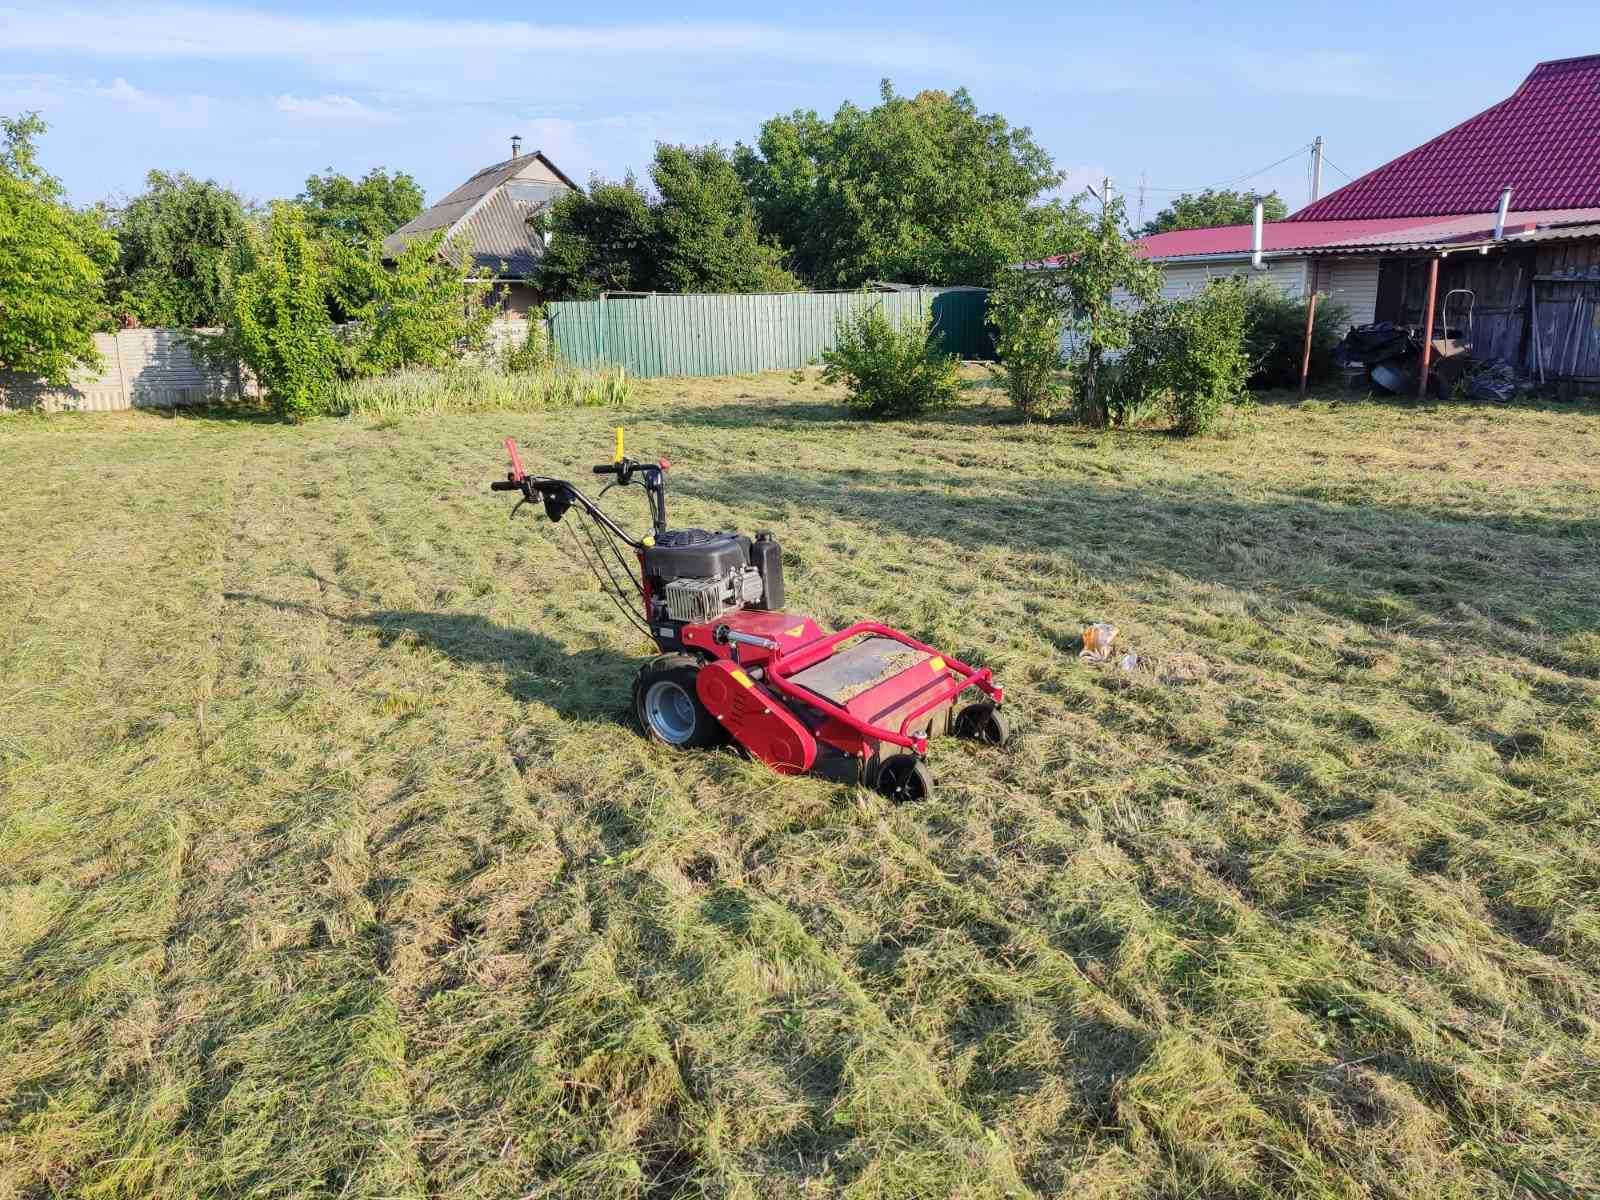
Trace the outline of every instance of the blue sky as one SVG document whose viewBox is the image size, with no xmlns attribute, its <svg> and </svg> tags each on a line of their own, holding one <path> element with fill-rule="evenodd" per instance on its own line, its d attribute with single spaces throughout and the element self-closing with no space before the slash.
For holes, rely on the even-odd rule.
<svg viewBox="0 0 1600 1200">
<path fill-rule="evenodd" d="M 750 141 L 765 116 L 803 106 L 830 114 L 845 98 L 869 104 L 886 74 L 902 92 L 967 85 L 981 109 L 1029 126 L 1076 185 L 1109 173 L 1135 208 L 1142 175 L 1150 214 L 1175 192 L 1252 176 L 1247 185 L 1278 189 L 1295 208 L 1306 200 L 1306 155 L 1295 152 L 1318 133 L 1327 139 L 1326 189 L 1378 164 L 1506 95 L 1538 60 L 1600 51 L 1600 7 L 1592 3 L 1499 5 L 1457 0 L 1441 23 L 1439 6 L 1359 3 L 1311 8 L 1244 0 L 1225 6 L 894 0 L 868 7 L 776 0 L 761 4 L 682 4 L 664 20 L 662 5 L 613 0 L 590 16 L 581 5 L 507 6 L 493 17 L 440 2 L 229 4 L 183 1 L 0 3 L 0 113 L 36 108 L 51 125 L 42 156 L 79 203 L 138 191 L 147 169 L 188 170 L 260 199 L 297 193 L 307 175 L 329 166 L 356 175 L 375 165 L 411 171 L 434 199 L 481 166 L 505 157 L 514 132 L 580 180 L 645 167 L 655 141 Z"/>
</svg>

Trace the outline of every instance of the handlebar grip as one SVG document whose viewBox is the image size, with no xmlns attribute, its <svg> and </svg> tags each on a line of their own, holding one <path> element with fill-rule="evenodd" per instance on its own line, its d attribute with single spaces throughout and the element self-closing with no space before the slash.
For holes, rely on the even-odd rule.
<svg viewBox="0 0 1600 1200">
<path fill-rule="evenodd" d="M 620 472 L 620 464 L 614 463 L 609 464 L 601 464 L 595 465 L 592 469 L 592 473 L 597 475 L 608 474 L 616 474 Z"/>
<path fill-rule="evenodd" d="M 494 481 L 490 483 L 491 490 L 498 491 L 521 491 L 524 485 L 520 482 L 509 480 L 503 480 L 501 481 Z"/>
</svg>

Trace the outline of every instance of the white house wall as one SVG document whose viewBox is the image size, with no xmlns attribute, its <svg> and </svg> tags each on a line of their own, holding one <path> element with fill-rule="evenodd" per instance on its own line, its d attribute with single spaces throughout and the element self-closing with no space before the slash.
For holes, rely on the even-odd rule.
<svg viewBox="0 0 1600 1200">
<path fill-rule="evenodd" d="M 1320 290 L 1327 294 L 1332 302 L 1339 304 L 1348 311 L 1348 322 L 1353 325 L 1362 325 L 1374 322 L 1378 288 L 1379 258 L 1373 255 L 1355 258 L 1333 259 L 1323 269 L 1323 278 Z"/>
<path fill-rule="evenodd" d="M 1267 270 L 1259 273 L 1251 270 L 1246 258 L 1217 263 L 1187 263 L 1166 265 L 1162 290 L 1162 298 L 1175 299 L 1195 294 L 1208 280 L 1236 275 L 1268 279 L 1277 284 L 1286 295 L 1298 298 L 1306 294 L 1312 261 L 1298 258 L 1267 259 Z M 1348 310 L 1350 324 L 1365 324 L 1373 322 L 1377 299 L 1379 258 L 1368 256 L 1320 260 L 1318 290 Z"/>
<path fill-rule="evenodd" d="M 1313 263 L 1304 257 L 1268 258 L 1264 272 L 1253 271 L 1246 257 L 1203 263 L 1165 263 L 1160 295 L 1165 299 L 1181 299 L 1194 295 L 1211 280 L 1236 276 L 1266 279 L 1277 285 L 1287 296 L 1299 298 L 1305 295 Z M 1375 255 L 1322 261 L 1319 271 L 1319 290 L 1349 311 L 1348 322 L 1354 326 L 1373 322 L 1377 296 L 1379 260 Z M 1115 302 L 1125 307 L 1135 302 L 1127 293 L 1117 293 Z M 1074 338 L 1071 333 L 1063 333 L 1062 352 L 1070 352 Z"/>
<path fill-rule="evenodd" d="M 1165 265 L 1161 294 L 1164 299 L 1181 299 L 1194 295 L 1211 280 L 1239 276 L 1264 279 L 1276 284 L 1287 296 L 1299 297 L 1305 294 L 1307 260 L 1302 258 L 1267 259 L 1265 271 L 1257 272 L 1252 270 L 1247 259 L 1239 259 L 1213 263 L 1180 263 Z"/>
</svg>

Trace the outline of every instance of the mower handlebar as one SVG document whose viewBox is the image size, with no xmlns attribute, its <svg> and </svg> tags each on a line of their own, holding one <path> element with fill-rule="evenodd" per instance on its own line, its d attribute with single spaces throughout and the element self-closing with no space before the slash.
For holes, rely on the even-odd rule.
<svg viewBox="0 0 1600 1200">
<path fill-rule="evenodd" d="M 492 491 L 511 491 L 523 489 L 523 485 L 520 481 L 506 480 L 500 481 L 492 481 L 490 486 Z"/>
</svg>

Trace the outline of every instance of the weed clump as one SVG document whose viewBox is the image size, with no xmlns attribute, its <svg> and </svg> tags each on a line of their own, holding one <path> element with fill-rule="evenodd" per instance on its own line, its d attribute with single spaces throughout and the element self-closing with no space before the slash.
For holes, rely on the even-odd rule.
<svg viewBox="0 0 1600 1200">
<path fill-rule="evenodd" d="M 896 328 L 877 304 L 841 316 L 836 325 L 836 346 L 823 354 L 825 382 L 843 384 L 847 390 L 847 404 L 856 415 L 879 419 L 909 418 L 952 405 L 959 394 L 958 358 L 939 349 L 938 336 L 931 334 L 931 317 Z"/>
</svg>

